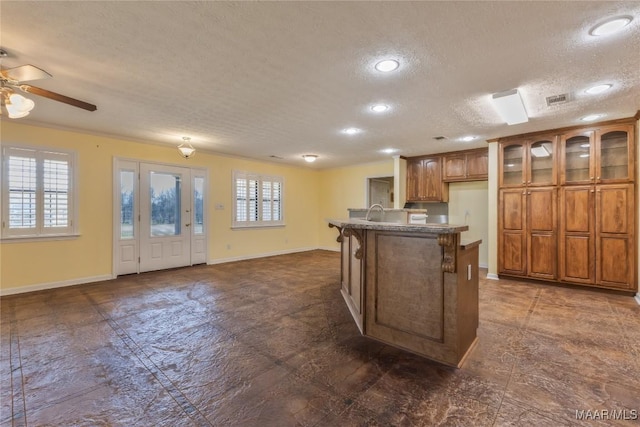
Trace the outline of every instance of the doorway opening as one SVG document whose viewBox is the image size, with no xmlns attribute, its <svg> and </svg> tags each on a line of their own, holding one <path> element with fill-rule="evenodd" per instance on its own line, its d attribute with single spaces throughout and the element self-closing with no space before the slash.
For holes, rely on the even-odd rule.
<svg viewBox="0 0 640 427">
<path fill-rule="evenodd" d="M 368 207 L 374 204 L 379 204 L 386 208 L 393 208 L 394 202 L 394 176 L 387 176 L 385 177 L 373 177 L 367 178 L 367 207 Z"/>
</svg>

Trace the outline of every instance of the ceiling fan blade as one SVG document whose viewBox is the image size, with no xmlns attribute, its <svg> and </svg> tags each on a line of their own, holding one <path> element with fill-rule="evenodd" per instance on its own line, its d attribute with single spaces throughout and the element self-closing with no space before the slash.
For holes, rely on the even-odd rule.
<svg viewBox="0 0 640 427">
<path fill-rule="evenodd" d="M 74 106 L 80 108 L 90 111 L 98 110 L 96 106 L 92 104 L 72 98 L 63 95 L 30 85 L 20 85 L 20 89 L 25 92 L 30 93 Z"/>
<path fill-rule="evenodd" d="M 28 81 L 49 78 L 53 76 L 45 71 L 39 68 L 32 65 L 24 65 L 18 67 L 2 70 L 2 75 L 7 79 L 19 82 L 23 82 Z"/>
</svg>

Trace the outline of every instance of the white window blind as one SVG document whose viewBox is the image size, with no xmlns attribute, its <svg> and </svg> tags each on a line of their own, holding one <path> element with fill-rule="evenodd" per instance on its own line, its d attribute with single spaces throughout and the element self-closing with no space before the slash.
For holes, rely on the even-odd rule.
<svg viewBox="0 0 640 427">
<path fill-rule="evenodd" d="M 12 147 L 3 147 L 3 176 L 2 195 L 3 201 L 2 224 L 2 237 L 33 237 L 72 234 L 73 230 L 72 207 L 72 180 L 73 154 L 32 148 Z"/>
<path fill-rule="evenodd" d="M 282 206 L 283 200 L 283 178 L 276 176 L 266 176 L 238 171 L 234 171 L 233 176 L 235 202 L 233 223 L 233 227 L 270 226 L 284 225 L 283 211 Z"/>
</svg>

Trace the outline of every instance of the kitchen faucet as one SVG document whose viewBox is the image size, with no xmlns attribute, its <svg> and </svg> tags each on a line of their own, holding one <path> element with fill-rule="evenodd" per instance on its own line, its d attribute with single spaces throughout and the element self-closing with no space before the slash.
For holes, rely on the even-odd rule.
<svg viewBox="0 0 640 427">
<path fill-rule="evenodd" d="M 365 220 L 370 220 L 370 218 L 369 217 L 373 209 L 376 207 L 380 208 L 382 215 L 384 214 L 384 207 L 380 204 L 374 204 L 369 207 L 369 208 L 366 215 Z M 381 220 L 383 219 L 381 215 Z"/>
</svg>

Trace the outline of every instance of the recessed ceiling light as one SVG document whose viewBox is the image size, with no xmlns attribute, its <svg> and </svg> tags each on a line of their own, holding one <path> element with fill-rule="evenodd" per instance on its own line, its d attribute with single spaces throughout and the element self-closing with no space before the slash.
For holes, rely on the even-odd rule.
<svg viewBox="0 0 640 427">
<path fill-rule="evenodd" d="M 387 154 L 391 154 L 396 152 L 399 150 L 392 148 L 388 148 L 380 150 L 380 152 Z"/>
<path fill-rule="evenodd" d="M 460 139 L 465 142 L 469 142 L 477 138 L 474 136 L 466 136 Z"/>
<path fill-rule="evenodd" d="M 375 104 L 370 107 L 370 109 L 373 111 L 379 113 L 387 111 L 389 108 L 389 106 L 384 104 Z"/>
<path fill-rule="evenodd" d="M 606 91 L 612 87 L 612 84 L 603 84 L 595 86 L 585 90 L 586 93 L 591 94 L 599 94 Z"/>
<path fill-rule="evenodd" d="M 342 133 L 349 135 L 353 135 L 357 134 L 361 132 L 361 129 L 353 127 L 349 128 L 347 128 L 342 131 Z"/>
<path fill-rule="evenodd" d="M 597 25 L 590 30 L 589 34 L 593 36 L 599 36 L 608 35 L 616 32 L 627 26 L 631 22 L 633 18 L 630 16 L 622 16 L 609 19 Z"/>
<path fill-rule="evenodd" d="M 593 121 L 603 117 L 603 114 L 592 114 L 581 118 L 580 120 L 585 121 Z"/>
<path fill-rule="evenodd" d="M 375 69 L 382 72 L 390 72 L 396 70 L 399 66 L 399 61 L 395 60 L 387 59 L 389 60 L 383 60 L 379 62 L 375 65 Z"/>
<path fill-rule="evenodd" d="M 302 156 L 302 157 L 306 162 L 310 163 L 315 162 L 318 157 L 317 155 L 313 154 L 307 154 Z"/>
</svg>

